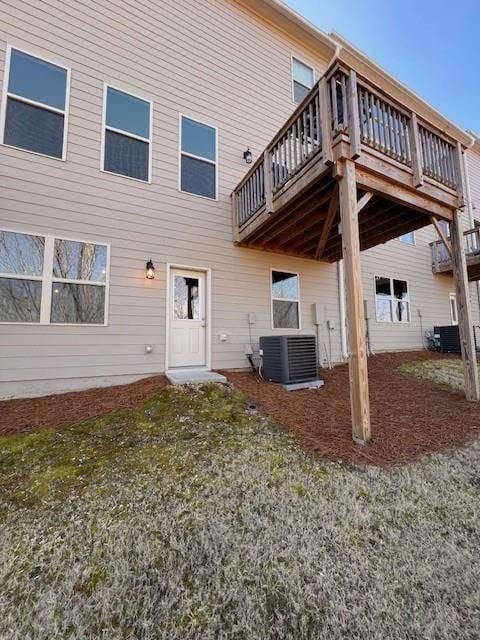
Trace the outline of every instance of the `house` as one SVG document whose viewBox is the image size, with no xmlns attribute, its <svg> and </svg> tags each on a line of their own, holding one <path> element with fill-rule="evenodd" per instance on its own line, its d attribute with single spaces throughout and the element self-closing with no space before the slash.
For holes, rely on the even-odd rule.
<svg viewBox="0 0 480 640">
<path fill-rule="evenodd" d="M 426 330 L 436 325 L 456 323 L 460 312 L 468 324 L 479 324 L 479 291 L 472 281 L 469 296 L 460 302 L 447 257 L 441 270 L 432 258 L 440 232 L 447 233 L 451 221 L 464 232 L 474 227 L 473 201 L 480 207 L 480 154 L 472 136 L 456 126 L 335 33 L 326 35 L 277 0 L 170 0 L 146 5 L 118 4 L 115 9 L 96 3 L 27 0 L 7 7 L 0 42 L 0 73 L 2 77 L 0 144 L 0 397 L 27 396 L 127 382 L 174 368 L 222 369 L 246 367 L 245 344 L 258 348 L 258 336 L 279 333 L 318 334 L 320 361 L 343 361 L 350 351 L 359 367 L 352 375 L 365 378 L 362 319 L 365 304 L 371 351 L 424 348 Z M 359 203 L 351 203 L 350 229 L 341 224 L 348 257 L 343 263 L 338 204 L 356 196 L 352 175 L 356 165 Z M 361 205 L 370 224 L 360 230 L 361 262 L 354 209 Z M 345 307 L 351 316 L 349 348 L 345 326 Z M 348 117 L 355 118 L 356 127 L 348 128 Z"/>
</svg>

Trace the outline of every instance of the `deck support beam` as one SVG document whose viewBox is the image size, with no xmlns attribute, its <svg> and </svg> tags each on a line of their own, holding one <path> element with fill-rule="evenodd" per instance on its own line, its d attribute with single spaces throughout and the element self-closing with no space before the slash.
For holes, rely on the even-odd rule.
<svg viewBox="0 0 480 640">
<path fill-rule="evenodd" d="M 339 181 L 339 194 L 343 257 L 345 280 L 348 340 L 349 344 L 349 369 L 352 427 L 352 435 L 355 442 L 365 444 L 369 442 L 371 437 L 366 343 L 361 270 L 357 193 L 355 170 L 355 163 L 347 158 L 343 163 L 342 176 Z"/>
<path fill-rule="evenodd" d="M 465 396 L 467 400 L 474 401 L 480 400 L 480 394 L 473 327 L 466 258 L 463 243 L 463 235 L 460 222 L 460 215 L 458 210 L 454 212 L 451 227 L 451 244 L 453 273 L 457 299 L 458 320 L 462 357 L 464 368 Z"/>
</svg>

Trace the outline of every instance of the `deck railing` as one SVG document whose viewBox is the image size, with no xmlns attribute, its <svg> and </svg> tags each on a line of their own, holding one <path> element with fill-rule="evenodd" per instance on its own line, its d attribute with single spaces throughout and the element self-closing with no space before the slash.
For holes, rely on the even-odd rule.
<svg viewBox="0 0 480 640">
<path fill-rule="evenodd" d="M 237 223 L 240 228 L 246 221 L 255 214 L 257 210 L 265 204 L 264 158 L 262 155 L 255 163 L 241 184 L 237 187 L 236 196 Z"/>
<path fill-rule="evenodd" d="M 423 173 L 428 176 L 443 183 L 452 188 L 455 188 L 457 179 L 456 174 L 457 170 L 456 165 L 456 149 L 454 145 L 448 142 L 423 126 L 419 124 L 418 132 L 421 145 L 421 153 Z"/>
<path fill-rule="evenodd" d="M 414 187 L 422 185 L 425 176 L 460 192 L 460 171 L 457 145 L 433 130 L 425 122 L 418 122 L 416 114 L 398 104 L 373 87 L 353 71 L 338 65 L 326 73 L 315 85 L 267 147 L 264 153 L 254 164 L 233 193 L 236 221 L 238 228 L 242 227 L 261 209 L 271 210 L 274 196 L 316 156 L 328 163 L 332 158 L 332 143 L 339 134 L 346 134 L 355 148 L 352 157 L 358 157 L 362 145 L 373 149 L 412 169 Z"/>
<path fill-rule="evenodd" d="M 411 166 L 411 155 L 409 139 L 409 133 L 410 117 L 398 108 L 381 97 L 373 90 L 359 82 L 358 93 L 359 117 L 362 143 L 374 148 L 408 166 Z"/>
<path fill-rule="evenodd" d="M 452 262 L 451 256 L 443 241 L 440 239 L 430 243 L 432 254 L 432 269 L 434 273 L 436 272 L 448 270 Z M 464 248 L 467 258 L 478 255 L 480 258 L 480 227 L 475 227 L 475 228 L 467 230 L 463 233 L 464 237 Z"/>
<path fill-rule="evenodd" d="M 302 104 L 302 108 L 295 113 L 295 117 L 284 127 L 274 139 L 269 148 L 272 165 L 272 189 L 274 194 L 310 160 L 313 155 L 321 150 L 322 142 L 321 132 L 320 95 L 318 90 L 314 90 Z"/>
</svg>

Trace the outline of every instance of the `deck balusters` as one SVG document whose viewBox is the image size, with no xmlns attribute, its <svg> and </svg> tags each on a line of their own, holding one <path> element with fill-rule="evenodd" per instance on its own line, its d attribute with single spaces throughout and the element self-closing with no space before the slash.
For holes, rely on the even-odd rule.
<svg viewBox="0 0 480 640">
<path fill-rule="evenodd" d="M 330 164 L 333 160 L 331 140 L 338 134 L 349 135 L 353 158 L 359 157 L 362 144 L 394 159 L 412 170 L 414 187 L 423 185 L 423 177 L 427 176 L 453 189 L 460 190 L 458 150 L 448 139 L 417 121 L 417 116 L 405 110 L 351 71 L 346 71 L 340 66 L 319 81 L 301 103 L 267 148 L 263 156 L 256 161 L 234 192 L 236 217 L 239 229 L 244 225 L 264 206 L 269 210 L 275 194 L 307 164 L 315 154 L 323 151 L 323 161 Z M 326 149 L 322 150 L 324 138 Z"/>
<path fill-rule="evenodd" d="M 455 146 L 423 126 L 418 126 L 421 151 L 423 172 L 428 176 L 452 188 L 456 186 L 455 150 Z"/>
</svg>

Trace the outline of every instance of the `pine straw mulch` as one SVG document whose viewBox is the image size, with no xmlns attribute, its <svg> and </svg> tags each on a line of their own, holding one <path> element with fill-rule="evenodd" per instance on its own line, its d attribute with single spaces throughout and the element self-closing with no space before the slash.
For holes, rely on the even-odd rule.
<svg viewBox="0 0 480 640">
<path fill-rule="evenodd" d="M 373 443 L 366 446 L 353 444 L 351 433 L 348 366 L 342 365 L 321 372 L 326 385 L 322 389 L 287 392 L 279 385 L 257 380 L 252 374 L 245 372 L 225 372 L 232 384 L 248 395 L 250 399 L 279 423 L 293 431 L 304 446 L 330 459 L 351 463 L 390 467 L 418 460 L 425 455 L 462 446 L 480 432 L 480 408 L 478 403 L 467 402 L 462 393 L 423 379 L 416 378 L 398 373 L 394 369 L 405 362 L 451 357 L 430 352 L 378 354 L 369 359 L 369 381 Z"/>
<path fill-rule="evenodd" d="M 78 424 L 87 420 L 115 411 L 131 409 L 158 390 L 166 386 L 168 382 L 164 376 L 160 375 L 140 380 L 130 384 L 98 388 L 75 392 L 45 396 L 34 398 L 8 400 L 0 402 L 0 435 L 9 435 L 17 433 L 27 433 L 53 427 L 60 427 Z"/>
</svg>

